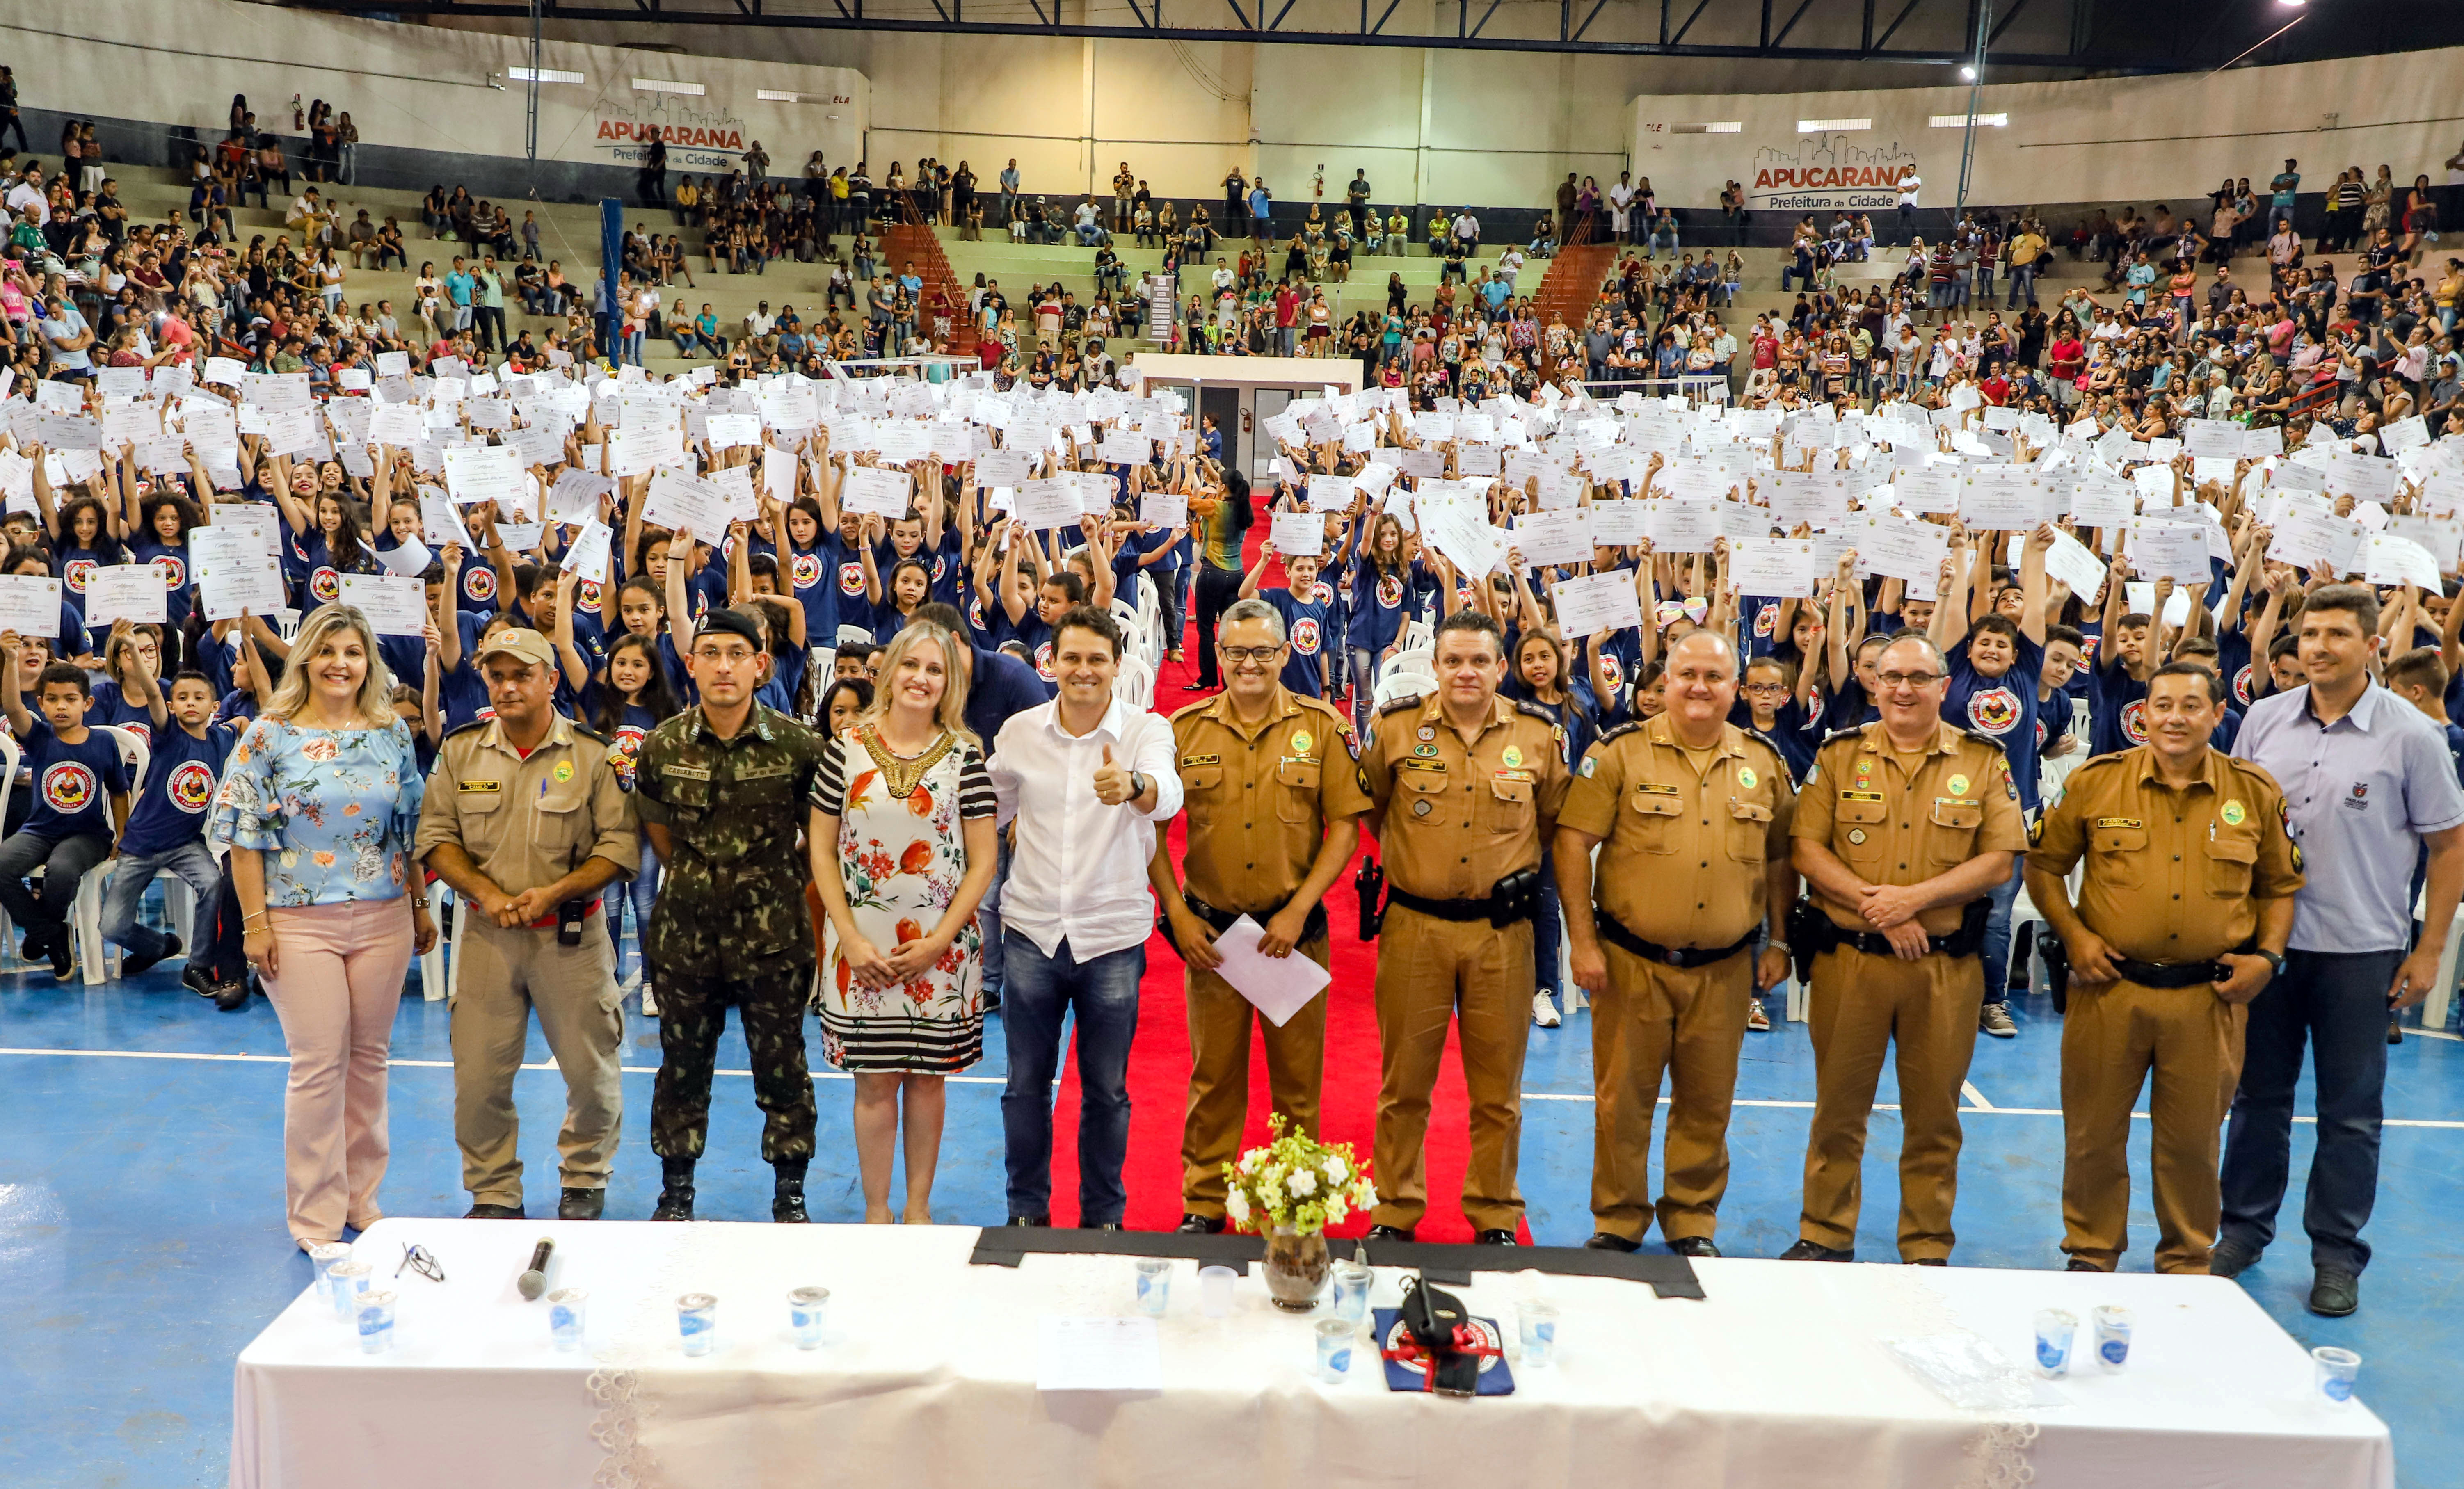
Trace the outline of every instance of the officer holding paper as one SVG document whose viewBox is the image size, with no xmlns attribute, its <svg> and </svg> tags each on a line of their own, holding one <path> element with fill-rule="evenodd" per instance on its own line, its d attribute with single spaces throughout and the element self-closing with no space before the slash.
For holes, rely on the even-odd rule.
<svg viewBox="0 0 2464 1489">
<path fill-rule="evenodd" d="M 1246 1121 L 1251 1004 L 1221 976 L 1216 940 L 1244 914 L 1263 928 L 1258 949 L 1270 957 L 1288 957 L 1295 950 L 1323 968 L 1330 962 L 1329 930 L 1321 898 L 1345 867 L 1357 842 L 1357 821 L 1372 804 L 1363 789 L 1353 730 L 1342 710 L 1287 689 L 1278 679 L 1291 649 L 1281 613 L 1263 600 L 1250 597 L 1228 606 L 1214 640 L 1226 691 L 1182 710 L 1171 720 L 1187 815 L 1185 883 L 1177 882 L 1166 840 L 1159 834 L 1149 871 L 1184 963 L 1193 1065 L 1183 1139 L 1185 1232 L 1216 1233 L 1225 1229 L 1225 1166 L 1234 1156 Z M 1280 1023 L 1260 1018 L 1274 1109 L 1298 1131 L 1315 1134 L 1324 1054 L 1328 999 L 1321 994 Z"/>
</svg>

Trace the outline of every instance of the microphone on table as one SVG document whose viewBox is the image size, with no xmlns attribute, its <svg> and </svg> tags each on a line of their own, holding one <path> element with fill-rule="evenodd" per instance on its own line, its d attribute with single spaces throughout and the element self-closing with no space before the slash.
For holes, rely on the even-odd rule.
<svg viewBox="0 0 2464 1489">
<path fill-rule="evenodd" d="M 517 1290 L 525 1301 L 535 1301 L 544 1294 L 548 1286 L 547 1272 L 555 1248 L 552 1237 L 541 1237 L 535 1246 L 527 1268 L 517 1280 Z"/>
</svg>

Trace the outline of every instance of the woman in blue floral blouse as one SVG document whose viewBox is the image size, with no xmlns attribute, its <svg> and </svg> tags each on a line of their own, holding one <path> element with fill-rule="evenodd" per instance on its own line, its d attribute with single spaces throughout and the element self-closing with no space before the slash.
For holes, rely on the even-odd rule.
<svg viewBox="0 0 2464 1489">
<path fill-rule="evenodd" d="M 365 618 L 355 608 L 326 603 L 302 622 L 278 687 L 231 755 L 208 831 L 228 847 L 245 921 L 245 949 L 279 1016 L 292 1061 L 284 1107 L 288 1227 L 303 1249 L 381 1219 L 376 1197 L 388 1157 L 386 1096 L 390 1033 L 409 960 L 432 946 L 436 935 L 420 872 L 408 853 L 424 792 L 410 735 L 388 703 L 391 683 Z"/>
</svg>

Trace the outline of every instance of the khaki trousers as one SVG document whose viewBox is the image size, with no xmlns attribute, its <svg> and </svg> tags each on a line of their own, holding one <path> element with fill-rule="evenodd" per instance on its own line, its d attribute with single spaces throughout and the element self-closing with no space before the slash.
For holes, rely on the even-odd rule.
<svg viewBox="0 0 2464 1489">
<path fill-rule="evenodd" d="M 1903 1261 L 1948 1258 L 1955 1241 L 1951 1222 L 1962 1137 L 1958 1103 L 1972 1054 L 1984 987 L 1980 959 L 1932 953 L 1913 963 L 1841 948 L 1817 956 L 1810 982 L 1809 1020 L 1816 1062 L 1817 1093 L 1806 1161 L 1800 1237 L 1835 1249 L 1854 1248 L 1860 1200 L 1861 1162 L 1877 1084 L 1885 1055 L 1895 1045 L 1903 1129 L 1899 1248 Z"/>
<path fill-rule="evenodd" d="M 522 1206 L 523 1191 L 513 1090 L 533 1010 L 566 1086 L 567 1108 L 559 1139 L 561 1186 L 579 1189 L 605 1189 L 620 1136 L 622 1017 L 605 915 L 585 915 L 581 944 L 561 947 L 555 929 L 499 929 L 467 904 L 459 938 L 460 966 L 450 1019 L 454 1064 L 455 1134 L 462 1155 L 463 1183 L 476 1203 Z"/>
<path fill-rule="evenodd" d="M 1280 1027 L 1257 1014 L 1253 1005 L 1216 973 L 1186 970 L 1185 990 L 1193 1062 L 1182 1146 L 1185 1212 L 1209 1216 L 1223 1215 L 1227 1187 L 1221 1169 L 1235 1159 L 1247 1116 L 1250 1030 L 1254 1020 L 1265 1048 L 1272 1107 L 1299 1132 L 1316 1136 L 1330 990 L 1313 998 Z M 1330 941 L 1322 937 L 1296 947 L 1297 953 L 1323 967 L 1330 966 Z"/>
<path fill-rule="evenodd" d="M 1524 1209 L 1516 1180 L 1519 1154 L 1520 1085 L 1534 991 L 1532 925 L 1527 921 L 1500 930 L 1485 920 L 1453 923 L 1397 906 L 1388 909 L 1380 940 L 1375 998 L 1381 1044 L 1382 1078 L 1374 1146 L 1375 1177 L 1380 1197 L 1373 1221 L 1408 1230 L 1417 1226 L 1428 1208 L 1424 1148 L 1431 1100 L 1449 1022 L 1461 1018 L 1461 1059 L 1467 1093 L 1471 1153 L 1461 1202 L 1474 1230 L 1516 1229 Z"/>
<path fill-rule="evenodd" d="M 2063 1251 L 2110 1271 L 2126 1249 L 2130 1185 L 2127 1157 L 2134 1105 L 2151 1071 L 2151 1179 L 2160 1236 L 2154 1261 L 2158 1272 L 2206 1274 L 2220 1216 L 2219 1131 L 2239 1079 L 2247 1007 L 2225 1002 L 2206 984 L 2160 991 L 2123 980 L 2094 987 L 2074 978 L 2064 1019 L 2061 1051 L 2061 1097 L 2065 1136 Z"/>
<path fill-rule="evenodd" d="M 1610 988 L 1593 1000 L 1593 1042 L 1595 1092 L 1595 1168 L 1591 1202 L 1598 1231 L 1639 1241 L 1654 1218 L 1648 1173 L 1653 1119 L 1664 1073 L 1673 1098 L 1664 1142 L 1662 1194 L 1656 1208 L 1663 1240 L 1715 1236 L 1716 1209 L 1728 1180 L 1727 1134 L 1751 992 L 1753 957 L 1750 948 L 1711 965 L 1683 970 L 1640 957 L 1604 942 Z"/>
</svg>

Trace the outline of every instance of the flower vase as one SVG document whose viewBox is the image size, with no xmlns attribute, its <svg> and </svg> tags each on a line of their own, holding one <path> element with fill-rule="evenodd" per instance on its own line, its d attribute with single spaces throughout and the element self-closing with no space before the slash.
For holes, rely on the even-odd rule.
<svg viewBox="0 0 2464 1489">
<path fill-rule="evenodd" d="M 1313 1310 L 1327 1288 L 1331 1271 L 1328 1246 L 1322 1231 L 1300 1232 L 1288 1227 L 1271 1226 L 1265 1237 L 1265 1277 L 1271 1298 L 1277 1308 L 1302 1314 Z"/>
</svg>

